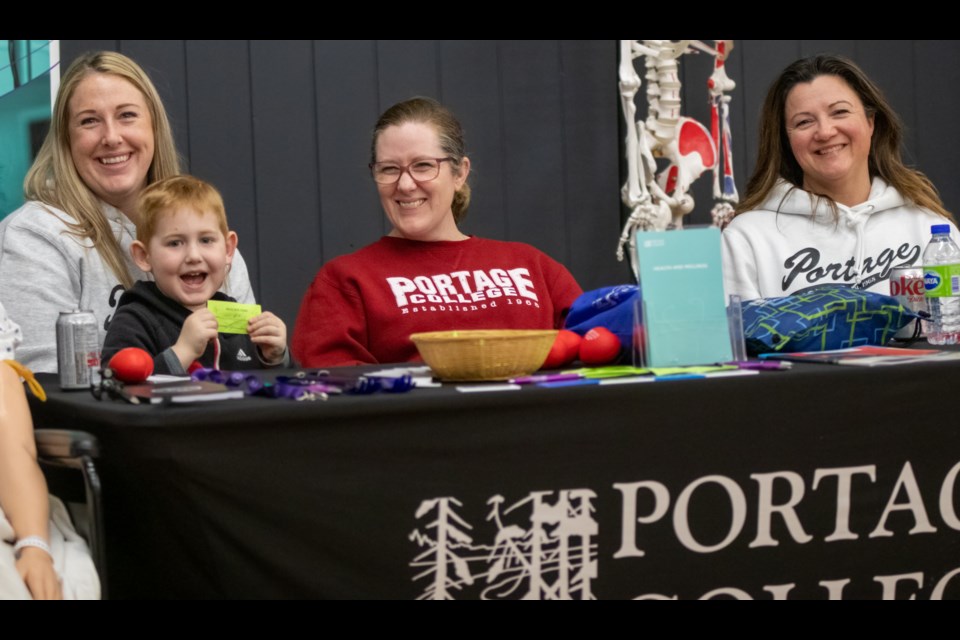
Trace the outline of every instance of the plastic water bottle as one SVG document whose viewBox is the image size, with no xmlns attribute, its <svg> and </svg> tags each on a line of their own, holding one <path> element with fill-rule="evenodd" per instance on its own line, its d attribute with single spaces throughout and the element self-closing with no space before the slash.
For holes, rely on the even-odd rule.
<svg viewBox="0 0 960 640">
<path fill-rule="evenodd" d="M 933 345 L 957 344 L 960 339 L 960 249 L 950 236 L 950 226 L 945 224 L 931 226 L 932 237 L 923 254 L 924 285 L 929 311 L 931 315 L 930 330 L 927 337 L 929 343 Z"/>
</svg>

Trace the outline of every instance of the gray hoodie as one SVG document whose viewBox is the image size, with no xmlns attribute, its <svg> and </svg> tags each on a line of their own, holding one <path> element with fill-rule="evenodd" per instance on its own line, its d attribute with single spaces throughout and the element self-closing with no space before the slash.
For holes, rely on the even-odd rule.
<svg viewBox="0 0 960 640">
<path fill-rule="evenodd" d="M 75 221 L 67 213 L 31 200 L 0 222 L 0 298 L 10 317 L 22 327 L 23 342 L 17 350 L 17 359 L 35 372 L 57 372 L 55 327 L 59 312 L 80 309 L 93 311 L 99 326 L 99 341 L 102 346 L 111 317 L 123 291 L 123 287 L 88 241 L 71 234 L 66 223 Z M 120 244 L 130 273 L 138 280 L 150 280 L 150 275 L 139 269 L 130 257 L 129 248 L 136 236 L 136 227 L 120 210 L 101 202 L 103 212 Z M 240 302 L 253 303 L 254 299 L 246 266 L 238 250 L 223 291 Z"/>
</svg>

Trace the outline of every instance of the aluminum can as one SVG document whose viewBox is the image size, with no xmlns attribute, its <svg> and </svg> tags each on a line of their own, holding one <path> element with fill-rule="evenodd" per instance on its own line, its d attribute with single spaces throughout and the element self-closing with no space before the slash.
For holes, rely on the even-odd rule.
<svg viewBox="0 0 960 640">
<path fill-rule="evenodd" d="M 890 295 L 898 300 L 903 307 L 915 311 L 928 312 L 927 302 L 925 294 L 923 268 L 919 266 L 902 266 L 892 268 L 889 275 Z M 898 339 L 909 339 L 914 337 L 916 323 L 912 322 L 900 330 L 894 337 Z M 926 335 L 928 328 L 928 321 L 922 321 L 922 335 Z"/>
<path fill-rule="evenodd" d="M 100 366 L 100 355 L 97 319 L 90 310 L 61 311 L 56 324 L 58 366 L 60 385 L 62 390 L 89 389 Z"/>
</svg>

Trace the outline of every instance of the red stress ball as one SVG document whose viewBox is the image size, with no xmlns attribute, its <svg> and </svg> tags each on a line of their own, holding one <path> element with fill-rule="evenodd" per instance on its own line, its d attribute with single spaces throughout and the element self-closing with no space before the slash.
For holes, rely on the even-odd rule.
<svg viewBox="0 0 960 640">
<path fill-rule="evenodd" d="M 128 347 L 117 352 L 110 360 L 108 365 L 114 372 L 116 378 L 125 383 L 135 384 L 145 381 L 152 373 L 154 368 L 152 356 L 142 349 L 134 347 Z"/>
<path fill-rule="evenodd" d="M 578 356 L 582 339 L 577 333 L 567 330 L 560 330 L 550 351 L 541 369 L 555 369 L 568 365 L 575 360 Z"/>
<path fill-rule="evenodd" d="M 593 327 L 584 336 L 579 351 L 580 360 L 586 365 L 601 365 L 610 363 L 618 357 L 622 346 L 617 336 L 604 327 Z"/>
</svg>

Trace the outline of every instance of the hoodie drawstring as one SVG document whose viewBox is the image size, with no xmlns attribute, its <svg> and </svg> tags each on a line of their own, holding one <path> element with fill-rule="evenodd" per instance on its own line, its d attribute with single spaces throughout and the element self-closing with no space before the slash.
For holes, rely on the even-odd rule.
<svg viewBox="0 0 960 640">
<path fill-rule="evenodd" d="M 852 208 L 848 208 L 838 203 L 838 207 L 844 215 L 844 220 L 847 226 L 854 229 L 856 236 L 856 245 L 855 249 L 856 263 L 856 273 L 854 287 L 859 290 L 862 279 L 863 265 L 865 258 L 865 227 L 870 215 L 874 209 L 874 205 L 870 204 L 865 204 Z"/>
</svg>

